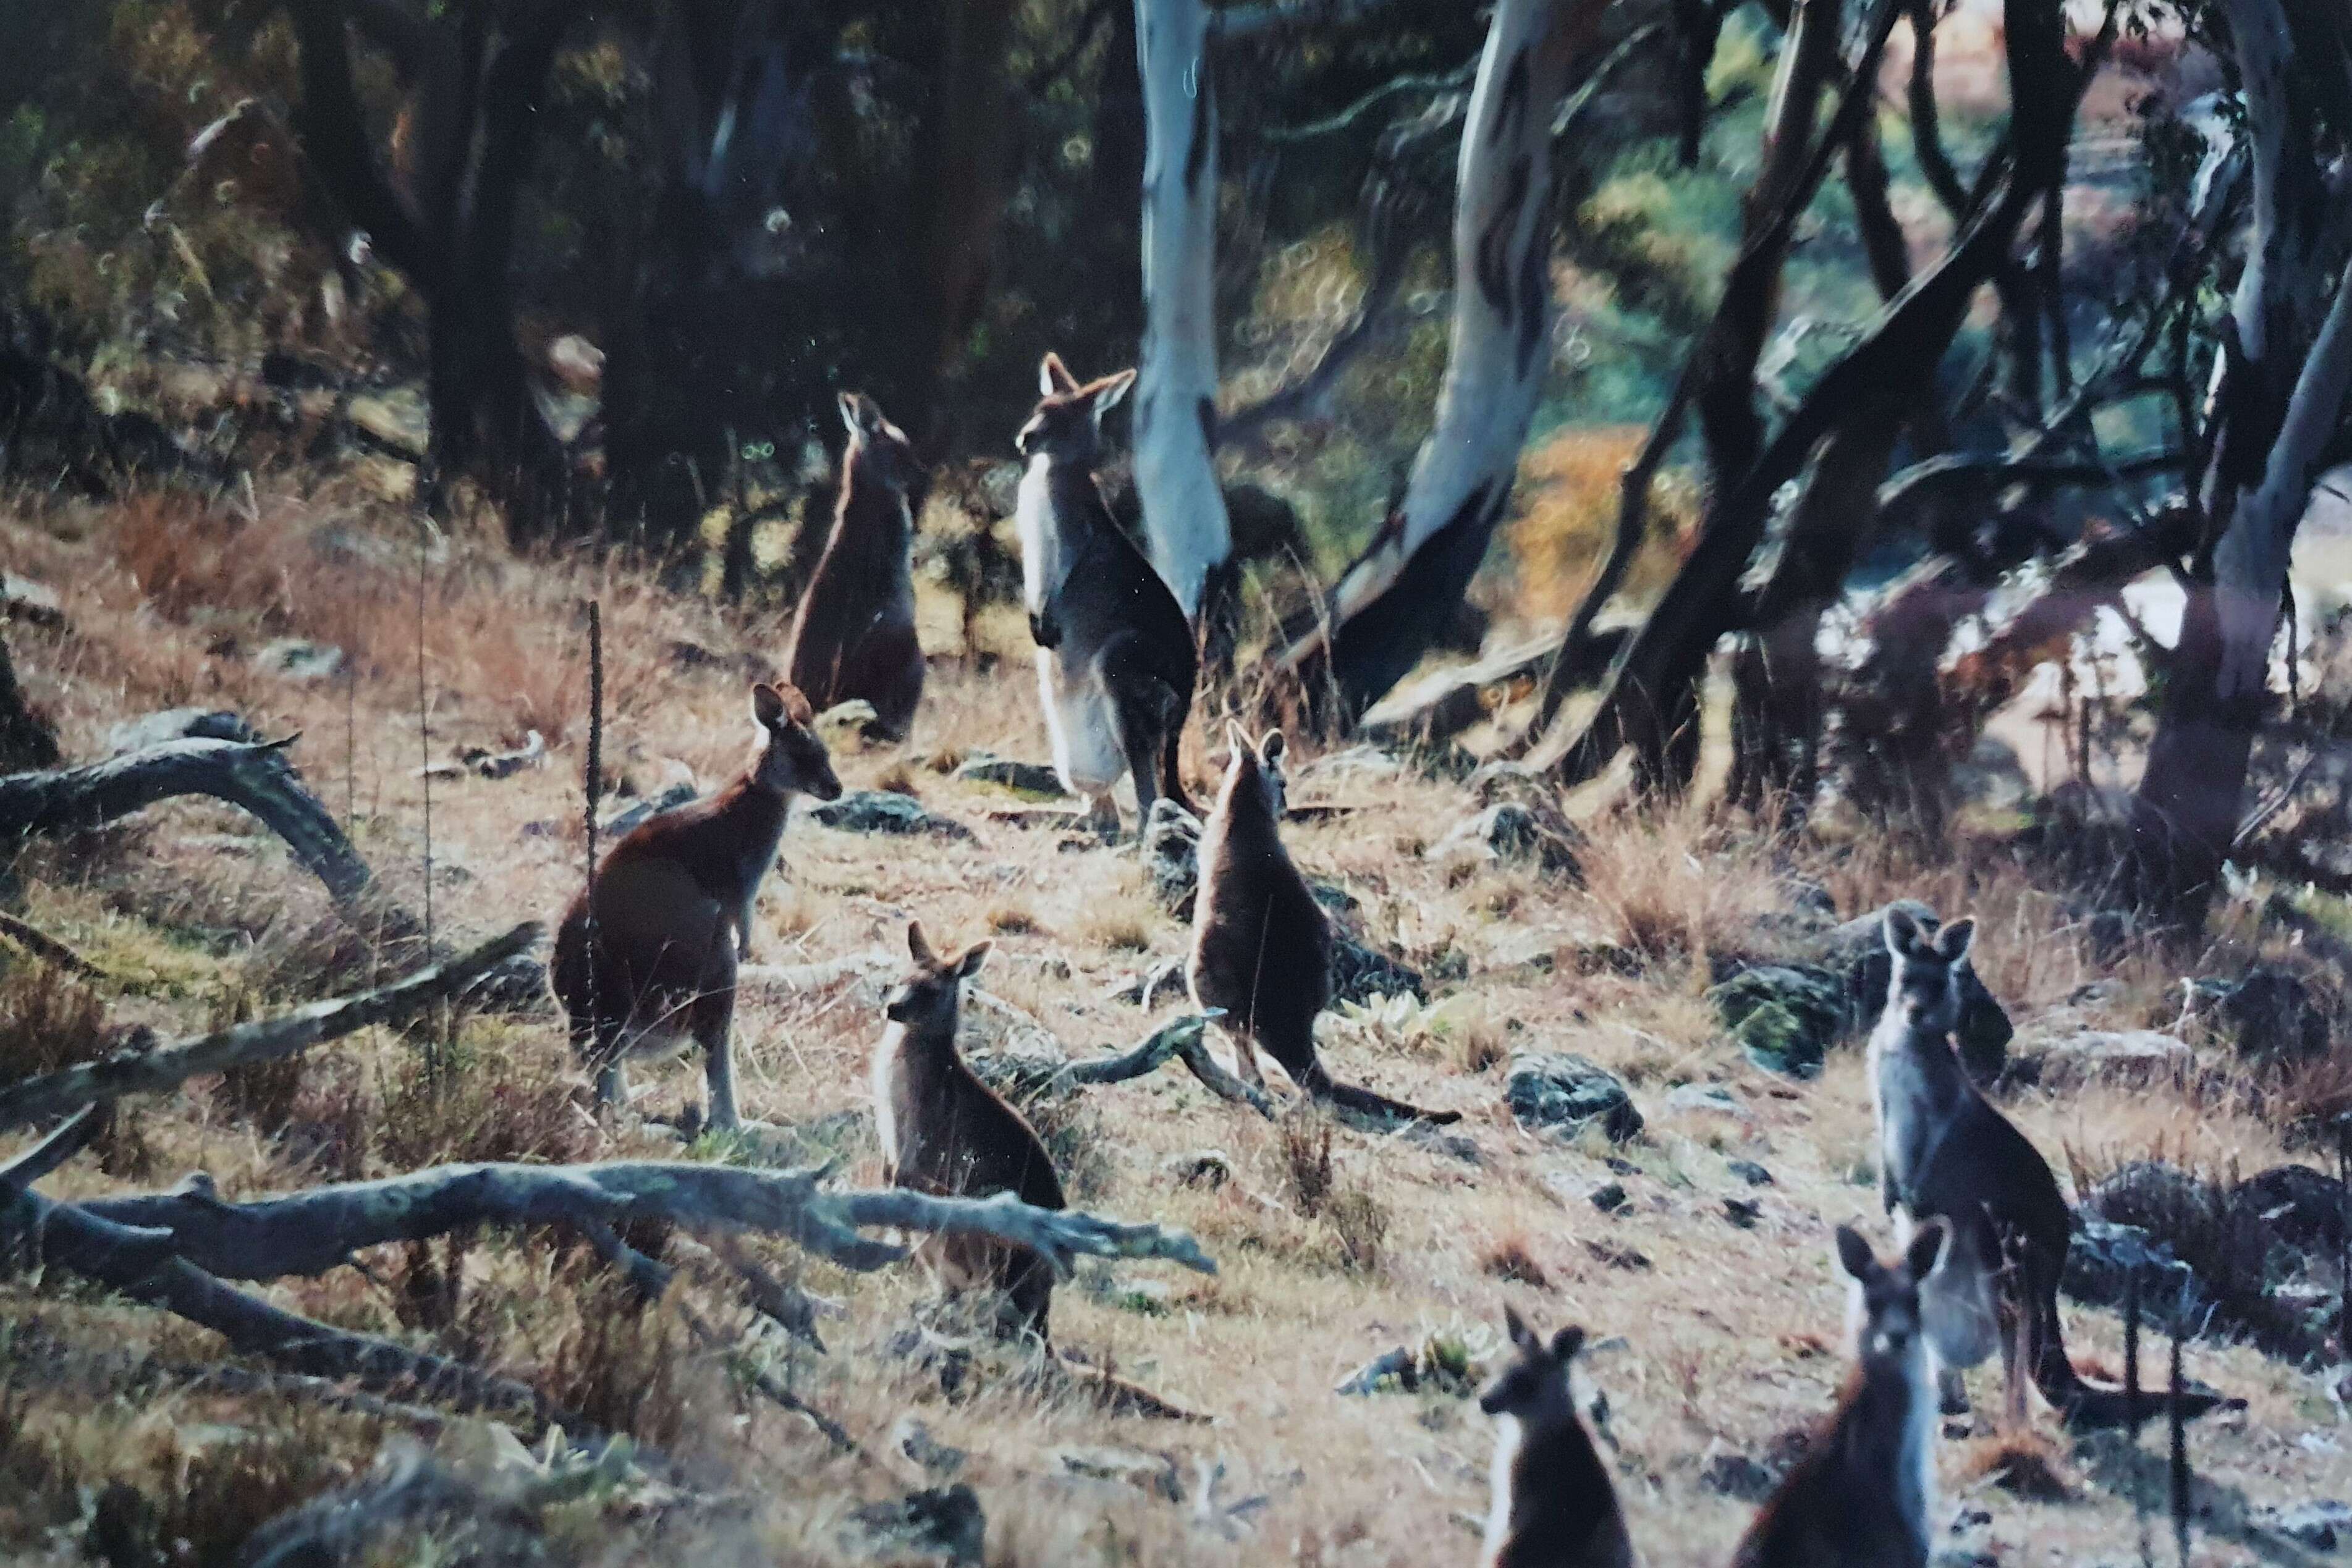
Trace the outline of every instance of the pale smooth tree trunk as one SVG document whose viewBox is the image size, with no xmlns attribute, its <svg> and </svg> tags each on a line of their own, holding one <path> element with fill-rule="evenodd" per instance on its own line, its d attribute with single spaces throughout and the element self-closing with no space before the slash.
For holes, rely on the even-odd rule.
<svg viewBox="0 0 2352 1568">
<path fill-rule="evenodd" d="M 1147 145 L 1142 189 L 1141 246 L 1145 322 L 1134 403 L 1134 476 L 1150 557 L 1189 618 L 1198 625 L 1213 579 L 1226 570 L 1232 550 L 1230 525 L 1213 460 L 1218 373 L 1213 278 L 1218 181 L 1212 18 L 1203 0 L 1136 0 L 1139 68 L 1145 106 Z"/>
<path fill-rule="evenodd" d="M 2218 361 L 2209 413 L 2209 463 L 2201 486 L 2211 550 L 2189 597 L 2168 680 L 2165 706 L 2135 805 L 2137 893 L 2195 928 L 2201 921 L 2234 840 L 2253 739 L 2266 711 L 2269 653 L 2282 612 L 2291 550 L 2328 441 L 2342 419 L 2352 367 L 2352 279 L 2338 283 L 2332 309 L 2327 296 L 2345 234 L 2339 199 L 2315 162 L 2310 107 L 2291 81 L 2294 50 L 2281 0 L 2229 0 L 2228 12 L 2239 58 L 2252 156 L 2252 235 L 2231 309 L 2232 344 Z"/>
<path fill-rule="evenodd" d="M 1549 271 L 1554 196 L 1552 124 L 1569 86 L 1571 60 L 1594 33 L 1606 6 L 1602 0 L 1498 0 L 1477 71 L 1462 136 L 1453 238 L 1454 285 L 1448 364 L 1431 434 L 1417 453 L 1403 497 L 1331 594 L 1326 625 L 1283 653 L 1281 664 L 1302 682 L 1309 704 L 1331 700 L 1340 725 L 1360 713 L 1412 669 L 1454 615 L 1508 504 L 1520 452 L 1550 363 L 1553 307 Z"/>
</svg>

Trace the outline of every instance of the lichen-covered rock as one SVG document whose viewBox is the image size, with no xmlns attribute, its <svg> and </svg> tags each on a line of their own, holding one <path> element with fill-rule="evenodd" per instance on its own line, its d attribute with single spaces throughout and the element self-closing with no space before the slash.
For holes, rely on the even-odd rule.
<svg viewBox="0 0 2352 1568">
<path fill-rule="evenodd" d="M 2176 1081 L 2195 1068 L 2195 1053 L 2186 1041 L 2154 1030 L 2080 1030 L 2038 1043 L 2011 1059 L 2008 1070 L 2011 1080 L 2053 1089 L 2070 1089 L 2094 1085 L 2143 1087 Z"/>
<path fill-rule="evenodd" d="M 959 782 L 989 784 L 1042 799 L 1059 799 L 1067 797 L 1057 775 L 1050 765 L 1002 758 L 985 750 L 974 750 L 953 771 L 952 778 Z"/>
<path fill-rule="evenodd" d="M 1531 864 L 1545 873 L 1574 879 L 1579 873 L 1578 841 L 1563 821 L 1555 824 L 1527 805 L 1508 800 L 1487 807 L 1458 823 L 1425 852 L 1425 858 L 1437 862 Z"/>
<path fill-rule="evenodd" d="M 1785 1076 L 1806 1078 L 1817 1073 L 1829 1048 L 1850 1030 L 1851 1012 L 1845 981 L 1837 972 L 1814 967 L 1759 966 L 1737 971 L 1706 993 L 1727 1033 L 1755 1064 Z"/>
<path fill-rule="evenodd" d="M 1429 993 L 1423 974 L 1392 956 L 1334 931 L 1331 961 L 1332 1002 L 1363 1003 L 1375 996 L 1409 995 L 1425 1001 Z"/>
<path fill-rule="evenodd" d="M 2301 976 L 2273 966 L 2257 966 L 2234 980 L 2200 980 L 2190 984 L 2191 1009 L 2210 1010 L 2242 1056 L 2260 1065 L 2289 1065 L 2312 1061 L 2327 1054 L 2330 1041 L 2327 1016 Z"/>
<path fill-rule="evenodd" d="M 1175 919 L 1191 919 L 1198 883 L 1198 850 L 1203 824 L 1171 799 L 1156 800 L 1143 828 L 1141 841 L 1142 857 L 1154 900 Z"/>
<path fill-rule="evenodd" d="M 1510 1061 L 1505 1095 L 1514 1118 L 1524 1127 L 1572 1134 L 1597 1124 L 1612 1143 L 1624 1143 L 1639 1135 L 1644 1123 L 1622 1081 L 1586 1058 L 1568 1052 L 1516 1052 Z"/>
<path fill-rule="evenodd" d="M 933 811 L 910 796 L 883 790 L 856 790 L 845 793 L 836 800 L 816 804 L 807 810 L 811 821 L 837 831 L 899 836 L 926 836 L 958 841 L 971 841 L 976 837 L 970 828 L 953 819 Z"/>
<path fill-rule="evenodd" d="M 841 1542 L 851 1554 L 884 1562 L 932 1561 L 961 1565 L 980 1563 L 984 1558 L 985 1515 L 971 1487 L 960 1482 L 947 1487 L 917 1491 L 898 1500 L 863 1506 L 851 1514 Z"/>
</svg>

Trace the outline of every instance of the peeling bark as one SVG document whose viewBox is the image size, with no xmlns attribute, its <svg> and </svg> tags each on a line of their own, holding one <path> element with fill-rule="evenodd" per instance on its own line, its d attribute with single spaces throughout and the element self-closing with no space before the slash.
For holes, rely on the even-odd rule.
<svg viewBox="0 0 2352 1568">
<path fill-rule="evenodd" d="M 1279 655 L 1277 670 L 1297 685 L 1309 718 L 1344 727 L 1409 672 L 1449 622 L 1508 504 L 1517 460 L 1549 364 L 1552 308 L 1549 273 L 1555 178 L 1551 127 L 1568 89 L 1570 66 L 1595 34 L 1607 6 L 1599 0 L 1499 0 L 1467 108 L 1461 145 L 1454 234 L 1454 299 L 1448 363 L 1432 433 L 1416 455 L 1403 497 L 1335 588 L 1324 624 Z"/>
<path fill-rule="evenodd" d="M 1232 554 L 1231 528 L 1213 456 L 1217 439 L 1217 328 L 1214 287 L 1218 122 L 1212 16 L 1202 0 L 1136 0 L 1138 62 L 1145 105 L 1147 139 L 1142 190 L 1141 258 L 1145 322 L 1134 402 L 1134 474 L 1152 562 L 1197 628 L 1211 579 L 1226 566 Z"/>
</svg>

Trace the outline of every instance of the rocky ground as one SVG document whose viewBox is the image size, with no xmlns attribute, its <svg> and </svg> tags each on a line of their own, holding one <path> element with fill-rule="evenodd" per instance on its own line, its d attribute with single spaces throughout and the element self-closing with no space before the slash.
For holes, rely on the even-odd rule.
<svg viewBox="0 0 2352 1568">
<path fill-rule="evenodd" d="M 2335 911 L 2305 901 L 2231 905 L 2207 951 L 2168 952 L 2040 877 L 2027 851 L 1980 836 L 1926 853 L 1859 834 L 1779 840 L 1689 812 L 1633 819 L 1557 803 L 1506 773 L 1451 781 L 1355 748 L 1307 758 L 1293 776 L 1291 842 L 1359 953 L 1321 1041 L 1339 1074 L 1465 1116 L 1442 1137 L 1379 1136 L 1290 1111 L 1271 1122 L 1212 1095 L 1179 1070 L 1031 1102 L 1080 1207 L 1189 1229 L 1219 1266 L 1085 1265 L 1055 1301 L 1058 1342 L 1213 1421 L 1187 1425 L 1106 1413 L 931 1315 L 919 1270 L 850 1274 L 762 1242 L 756 1260 L 826 1302 L 818 1350 L 758 1321 L 735 1282 L 697 1270 L 691 1238 L 637 1238 L 682 1270 L 667 1305 L 635 1313 L 592 1252 L 536 1231 L 379 1249 L 271 1296 L 315 1317 L 462 1356 L 524 1379 L 639 1446 L 594 1455 L 496 1424 L 337 1402 L 223 1360 L 212 1336 L 55 1277 L 0 1281 L 0 1550 L 28 1561 L 228 1562 L 257 1526 L 314 1495 L 362 1485 L 373 1507 L 293 1516 L 252 1548 L 326 1542 L 357 1561 L 367 1520 L 442 1542 L 437 1561 L 620 1560 L 694 1550 L 748 1560 L 1468 1562 L 1475 1554 L 1492 1437 L 1466 1395 L 1498 1341 L 1501 1307 L 1591 1331 L 1588 1372 L 1634 1535 L 1652 1564 L 1719 1563 L 1843 1376 L 1842 1296 L 1828 1242 L 1840 1221 L 1882 1238 L 1858 1044 L 1874 1006 L 1872 914 L 1897 897 L 1980 917 L 1969 1055 L 2084 1207 L 2066 1327 L 2079 1362 L 2116 1372 L 2121 1270 L 2144 1262 L 2160 1321 L 2192 1324 L 2187 1372 L 2248 1402 L 2190 1430 L 2196 1562 L 2320 1562 L 2352 1497 L 2352 1439 L 2330 1376 L 2343 1208 L 2327 1130 L 2349 1083 Z M 570 562 L 518 563 L 470 538 L 425 543 L 362 500 L 263 493 L 245 520 L 154 498 L 101 509 L 18 504 L 0 522 L 0 565 L 54 597 L 4 627 L 19 678 L 77 761 L 138 739 L 121 726 L 168 708 L 226 709 L 277 737 L 393 896 L 455 940 L 558 909 L 579 882 L 587 662 L 581 602 L 602 603 L 613 811 L 722 780 L 750 741 L 744 686 L 779 651 L 781 625 Z M 697 1160 L 832 1157 L 843 1184 L 875 1180 L 865 1072 L 910 915 L 945 943 L 996 939 L 967 1039 L 1010 1073 L 1139 1041 L 1188 1005 L 1149 979 L 1185 947 L 1183 842 L 1102 844 L 1033 789 L 1045 747 L 1014 616 L 988 619 L 1000 658 L 939 664 L 913 738 L 884 748 L 834 731 L 848 800 L 795 821 L 761 902 L 736 1032 L 745 1108 L 772 1132 L 686 1149 Z M 599 1123 L 545 1013 L 455 1019 L 453 1071 L 428 1084 L 417 1037 L 373 1030 L 318 1049 L 289 1074 L 199 1081 L 134 1108 L 97 1149 L 43 1185 L 60 1199 L 156 1188 L 202 1169 L 230 1199 L 464 1158 L 672 1157 L 701 1077 L 688 1062 L 641 1070 L 634 1113 Z M 137 1024 L 176 1035 L 363 981 L 373 960 L 276 841 L 227 807 L 182 802 L 21 861 L 9 906 L 97 971 L 63 977 L 12 948 L 0 981 L 0 1080 Z M 2134 1493 L 2161 1512 L 2161 1437 L 2072 1444 L 2042 1412 L 2013 1424 L 1980 1373 L 1977 1416 L 1943 1446 L 1942 1548 L 1948 1563 L 2123 1563 L 2137 1555 Z M 757 1390 L 764 1381 L 841 1423 L 852 1454 Z M 940 647 L 958 645 L 953 607 L 926 604 Z M 1215 760 L 1196 738 L 1187 765 L 1205 794 Z"/>
</svg>

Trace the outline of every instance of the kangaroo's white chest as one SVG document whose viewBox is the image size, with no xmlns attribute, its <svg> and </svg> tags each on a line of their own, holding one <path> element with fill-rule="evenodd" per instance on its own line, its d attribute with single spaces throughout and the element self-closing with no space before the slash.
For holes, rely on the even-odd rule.
<svg viewBox="0 0 2352 1568">
<path fill-rule="evenodd" d="M 876 1132 L 887 1172 L 895 1174 L 899 1165 L 900 1145 L 899 1130 L 897 1122 L 895 1087 L 898 1063 L 907 1026 L 891 1022 L 874 1051 L 870 1065 L 870 1087 Z"/>
<path fill-rule="evenodd" d="M 1052 591 L 1059 586 L 1062 569 L 1058 533 L 1055 517 L 1047 459 L 1042 455 L 1030 460 L 1017 488 L 1015 517 L 1023 560 L 1024 606 L 1032 614 L 1043 611 Z"/>
<path fill-rule="evenodd" d="M 1496 1416 L 1496 1443 L 1490 1471 L 1490 1508 L 1485 1532 L 1480 1562 L 1492 1563 L 1508 1538 L 1512 1500 L 1512 1471 L 1525 1435 L 1518 1417 L 1507 1414 Z"/>
<path fill-rule="evenodd" d="M 1917 1176 L 1947 1110 L 1937 1103 L 1932 1083 L 1903 1042 L 1874 1037 L 1870 1051 L 1882 1166 L 1900 1188 Z"/>
<path fill-rule="evenodd" d="M 1089 797 L 1108 791 L 1128 768 L 1110 700 L 1097 680 L 1072 677 L 1062 666 L 1058 650 L 1040 649 L 1036 653 L 1041 705 L 1049 732 L 1055 768 L 1066 789 Z"/>
<path fill-rule="evenodd" d="M 1915 1347 L 1909 1364 L 1909 1395 L 1896 1465 L 1896 1501 L 1902 1514 L 1922 1543 L 1931 1543 L 1935 1538 L 1931 1521 L 1938 1512 L 1935 1459 L 1940 1427 L 1935 1363 L 1925 1345 Z"/>
</svg>

